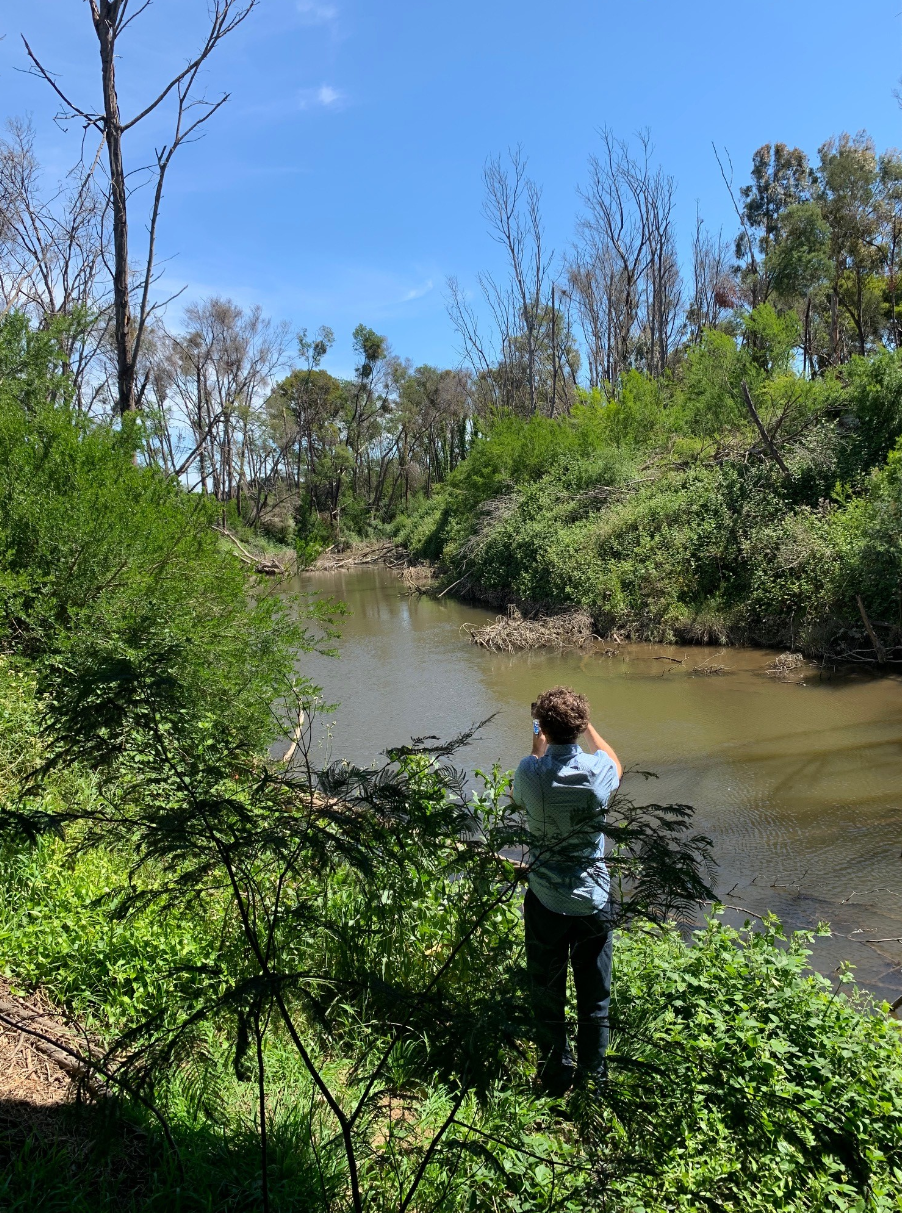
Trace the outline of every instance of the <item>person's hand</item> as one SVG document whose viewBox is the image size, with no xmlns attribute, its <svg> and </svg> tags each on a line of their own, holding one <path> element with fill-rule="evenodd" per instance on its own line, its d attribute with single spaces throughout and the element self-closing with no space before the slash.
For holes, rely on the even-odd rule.
<svg viewBox="0 0 902 1213">
<path fill-rule="evenodd" d="M 544 755 L 546 751 L 548 742 L 541 728 L 536 733 L 534 723 L 532 726 L 532 748 L 531 753 L 535 756 L 540 757 Z"/>
</svg>

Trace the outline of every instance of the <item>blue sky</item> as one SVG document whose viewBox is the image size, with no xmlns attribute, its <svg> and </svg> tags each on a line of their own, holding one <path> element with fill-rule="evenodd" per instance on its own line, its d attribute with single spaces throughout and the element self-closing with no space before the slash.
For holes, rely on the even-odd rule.
<svg viewBox="0 0 902 1213">
<path fill-rule="evenodd" d="M 580 182 L 602 125 L 624 136 L 649 127 L 660 162 L 677 178 L 680 228 L 688 240 L 697 205 L 708 223 L 732 234 L 731 209 L 710 147 L 728 147 L 740 181 L 746 180 L 751 152 L 764 141 L 784 140 L 812 154 L 829 134 L 866 128 L 882 147 L 902 144 L 902 114 L 892 94 L 902 75 L 902 2 L 893 0 L 761 0 L 754 6 L 723 0 L 631 0 L 454 0 L 262 0 L 260 8 L 220 51 L 205 78 L 210 95 L 227 88 L 232 96 L 202 142 L 183 151 L 168 185 L 160 238 L 168 284 L 188 287 L 183 299 L 222 294 L 299 326 L 331 325 L 338 339 L 329 365 L 339 374 L 352 368 L 350 332 L 360 320 L 386 334 L 396 352 L 418 363 L 456 364 L 456 339 L 444 309 L 445 278 L 453 273 L 467 286 L 498 257 L 479 210 L 484 159 L 520 142 L 529 157 L 530 173 L 542 186 L 547 238 L 563 251 L 572 237 Z M 63 171 L 76 156 L 80 131 L 53 126 L 55 106 L 46 86 L 26 75 L 20 32 L 76 98 L 97 104 L 97 48 L 85 0 L 3 0 L 0 51 L 0 108 L 5 116 L 32 114 L 48 172 Z M 118 71 L 124 112 L 149 95 L 155 82 L 185 59 L 201 32 L 205 0 L 158 0 L 132 27 Z M 163 125 L 140 132 L 129 149 L 133 166 L 165 135 Z"/>
</svg>

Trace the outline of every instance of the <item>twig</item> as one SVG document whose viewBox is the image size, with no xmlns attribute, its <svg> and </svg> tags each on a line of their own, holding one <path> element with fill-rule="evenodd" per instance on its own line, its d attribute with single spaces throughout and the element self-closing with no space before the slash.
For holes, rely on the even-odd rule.
<svg viewBox="0 0 902 1213">
<path fill-rule="evenodd" d="M 761 915 L 744 907 L 708 899 L 700 899 L 698 904 L 705 905 L 719 905 L 726 909 L 744 913 L 760 921 L 764 921 L 764 917 Z"/>
</svg>

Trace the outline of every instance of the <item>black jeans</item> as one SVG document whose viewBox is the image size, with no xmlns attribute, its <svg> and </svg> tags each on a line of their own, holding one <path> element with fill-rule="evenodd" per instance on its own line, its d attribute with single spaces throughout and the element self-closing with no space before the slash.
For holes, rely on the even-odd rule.
<svg viewBox="0 0 902 1213">
<path fill-rule="evenodd" d="M 603 1070 L 609 1035 L 609 1013 L 612 960 L 612 935 L 610 919 L 604 910 L 578 917 L 549 911 L 530 889 L 524 899 L 524 914 L 527 969 L 536 1028 L 540 1074 L 553 1086 L 573 1063 L 567 1041 L 566 992 L 568 959 L 572 966 L 577 1004 L 577 1057 L 580 1070 L 590 1074 L 600 1074 Z"/>
</svg>

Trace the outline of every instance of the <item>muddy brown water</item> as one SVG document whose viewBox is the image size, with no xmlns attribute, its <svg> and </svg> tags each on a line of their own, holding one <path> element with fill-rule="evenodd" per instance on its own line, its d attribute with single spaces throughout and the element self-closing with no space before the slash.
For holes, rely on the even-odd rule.
<svg viewBox="0 0 902 1213">
<path fill-rule="evenodd" d="M 460 627 L 489 621 L 494 613 L 450 600 L 407 597 L 399 580 L 384 567 L 304 575 L 293 588 L 342 599 L 351 611 L 341 623 L 340 659 L 304 656 L 301 668 L 323 687 L 326 700 L 340 705 L 331 718 L 331 754 L 368 764 L 387 748 L 426 733 L 447 738 L 494 714 L 458 761 L 469 768 L 514 767 L 531 743 L 530 701 L 545 687 L 563 682 L 589 696 L 595 725 L 617 750 L 626 768 L 656 772 L 651 784 L 635 773 L 626 779 L 634 798 L 694 805 L 698 826 L 714 839 L 720 895 L 728 902 L 760 914 L 772 909 L 794 928 L 829 920 L 835 937 L 815 944 L 813 963 L 829 975 L 843 958 L 854 963 L 856 980 L 892 1002 L 902 991 L 902 942 L 862 943 L 902 936 L 902 679 L 844 675 L 807 666 L 787 682 L 766 673 L 776 653 L 759 650 L 625 644 L 583 652 L 541 651 L 510 656 L 489 653 L 472 645 Z M 696 671 L 705 663 L 727 667 L 719 676 Z"/>
</svg>

